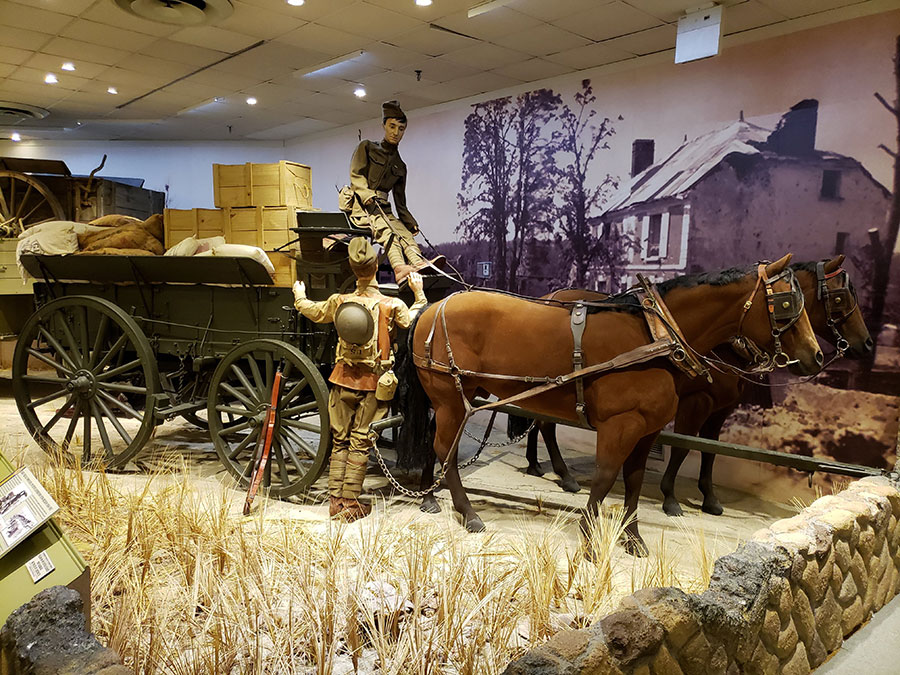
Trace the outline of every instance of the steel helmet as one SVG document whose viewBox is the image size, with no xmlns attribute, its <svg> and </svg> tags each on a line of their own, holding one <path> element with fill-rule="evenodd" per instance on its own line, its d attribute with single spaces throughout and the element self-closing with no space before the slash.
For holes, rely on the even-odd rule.
<svg viewBox="0 0 900 675">
<path fill-rule="evenodd" d="M 338 308 L 335 314 L 334 323 L 339 337 L 349 343 L 359 345 L 367 344 L 372 339 L 374 332 L 374 320 L 370 311 L 360 303 L 352 301 L 345 301 Z"/>
</svg>

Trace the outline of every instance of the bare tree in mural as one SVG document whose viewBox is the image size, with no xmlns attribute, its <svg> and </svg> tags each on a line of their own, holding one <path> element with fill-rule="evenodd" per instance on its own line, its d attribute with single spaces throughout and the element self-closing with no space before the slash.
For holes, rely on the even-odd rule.
<svg viewBox="0 0 900 675">
<path fill-rule="evenodd" d="M 890 266 L 900 230 L 900 157 L 898 153 L 900 149 L 900 36 L 898 36 L 894 56 L 895 92 L 896 98 L 892 106 L 880 93 L 874 93 L 877 100 L 895 117 L 897 125 L 897 150 L 893 150 L 882 144 L 881 148 L 894 158 L 894 170 L 892 198 L 888 216 L 886 241 L 873 240 L 874 271 L 871 318 L 871 326 L 876 332 L 881 330 L 886 293 L 890 274 Z"/>
<path fill-rule="evenodd" d="M 609 173 L 596 184 L 589 184 L 588 171 L 600 151 L 609 149 L 607 139 L 615 133 L 611 120 L 607 117 L 596 123 L 595 118 L 598 112 L 593 107 L 597 100 L 593 92 L 590 80 L 582 80 L 581 90 L 575 94 L 575 103 L 574 107 L 564 106 L 561 116 L 562 128 L 560 139 L 560 149 L 569 159 L 561 170 L 562 180 L 560 186 L 564 194 L 561 212 L 561 226 L 569 243 L 574 275 L 570 280 L 576 287 L 584 287 L 592 262 L 603 268 L 618 265 L 624 254 L 623 246 L 628 242 L 621 234 L 610 231 L 606 237 L 597 239 L 592 234 L 589 219 L 592 213 L 601 203 L 604 197 L 617 187 L 618 180 Z"/>
<path fill-rule="evenodd" d="M 514 146 L 511 139 L 514 133 L 515 117 L 510 98 L 505 97 L 478 104 L 465 120 L 465 128 L 463 154 L 462 188 L 458 196 L 459 212 L 465 214 L 458 228 L 467 238 L 488 240 L 491 259 L 496 266 L 495 277 L 498 286 L 505 287 L 508 273 L 507 242 L 508 225 L 511 206 L 511 182 L 513 171 L 514 156 L 510 149 Z"/>
<path fill-rule="evenodd" d="M 554 156 L 558 148 L 556 134 L 549 131 L 553 121 L 559 114 L 561 98 L 551 90 L 542 89 L 519 95 L 515 103 L 513 163 L 514 175 L 510 215 L 513 231 L 507 288 L 518 291 L 518 274 L 520 266 L 525 258 L 526 244 L 540 232 L 548 233 L 552 231 L 556 217 L 554 198 L 559 172 L 554 161 Z"/>
</svg>

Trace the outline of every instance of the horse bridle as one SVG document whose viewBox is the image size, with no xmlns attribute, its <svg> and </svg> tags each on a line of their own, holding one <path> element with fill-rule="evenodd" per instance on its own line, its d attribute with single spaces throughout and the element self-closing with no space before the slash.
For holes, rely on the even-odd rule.
<svg viewBox="0 0 900 675">
<path fill-rule="evenodd" d="M 753 355 L 754 360 L 761 366 L 760 359 L 768 359 L 776 367 L 785 367 L 799 362 L 792 358 L 783 350 L 781 336 L 797 323 L 805 308 L 805 296 L 791 268 L 787 267 L 772 278 L 766 276 L 766 268 L 769 263 L 764 261 L 757 265 L 757 283 L 743 306 L 736 339 L 740 345 Z M 743 323 L 761 287 L 765 288 L 767 311 L 776 352 L 770 357 L 757 347 L 750 339 L 743 335 Z M 774 284 L 781 280 L 787 280 L 790 285 L 790 291 L 774 291 Z"/>
<path fill-rule="evenodd" d="M 842 267 L 830 273 L 825 272 L 825 262 L 818 262 L 816 266 L 817 288 L 817 298 L 823 302 L 826 316 L 826 323 L 831 329 L 836 339 L 835 343 L 838 355 L 842 356 L 850 348 L 850 344 L 840 331 L 840 326 L 851 316 L 858 306 L 858 299 L 849 281 L 849 275 Z M 841 286 L 836 289 L 830 289 L 827 282 L 838 276 L 841 280 Z"/>
</svg>

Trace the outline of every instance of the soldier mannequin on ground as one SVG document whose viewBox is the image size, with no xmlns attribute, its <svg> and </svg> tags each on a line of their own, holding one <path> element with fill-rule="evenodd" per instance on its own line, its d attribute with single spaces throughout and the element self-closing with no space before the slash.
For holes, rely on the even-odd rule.
<svg viewBox="0 0 900 675">
<path fill-rule="evenodd" d="M 326 301 L 315 302 L 307 299 L 303 282 L 295 282 L 293 288 L 296 310 L 316 323 L 334 323 L 339 337 L 335 355 L 335 366 L 329 379 L 332 384 L 329 401 L 329 411 L 332 436 L 332 450 L 329 471 L 330 516 L 352 521 L 370 514 L 371 507 L 359 501 L 373 440 L 369 438 L 369 425 L 386 416 L 397 382 L 393 372 L 392 333 L 396 327 L 408 328 L 412 320 L 426 304 L 421 275 L 415 272 L 409 273 L 409 285 L 415 296 L 415 302 L 409 309 L 402 300 L 382 295 L 374 278 L 377 270 L 377 257 L 371 244 L 365 237 L 355 237 L 349 244 L 350 266 L 357 278 L 357 287 L 353 293 L 331 295 Z"/>
<path fill-rule="evenodd" d="M 429 262 L 424 257 L 414 237 L 419 231 L 419 226 L 406 205 L 406 190 L 407 167 L 397 151 L 406 129 L 407 119 L 397 101 L 389 101 L 383 104 L 383 116 L 384 138 L 380 143 L 367 140 L 361 142 L 354 153 L 350 164 L 350 186 L 354 194 L 351 217 L 355 225 L 371 228 L 375 240 L 386 252 L 398 283 L 402 282 L 410 273 L 432 265 L 441 266 L 444 259 L 440 256 Z M 388 195 L 392 191 L 397 216 L 392 213 Z"/>
</svg>

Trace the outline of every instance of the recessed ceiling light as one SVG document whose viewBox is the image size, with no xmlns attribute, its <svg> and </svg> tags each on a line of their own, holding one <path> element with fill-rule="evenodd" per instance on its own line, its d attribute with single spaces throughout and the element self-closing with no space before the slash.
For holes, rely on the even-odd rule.
<svg viewBox="0 0 900 675">
<path fill-rule="evenodd" d="M 45 83 L 52 84 L 56 84 L 58 81 L 57 77 L 52 73 L 47 73 L 44 79 Z"/>
<path fill-rule="evenodd" d="M 305 0 L 287 0 L 287 4 L 291 5 L 292 6 L 301 6 L 304 4 Z"/>
<path fill-rule="evenodd" d="M 245 102 L 249 105 L 256 105 L 258 101 L 255 97 L 248 97 Z"/>
<path fill-rule="evenodd" d="M 118 94 L 117 88 L 112 86 L 110 86 L 109 88 L 108 86 L 107 92 L 110 94 Z"/>
<path fill-rule="evenodd" d="M 71 62 L 66 62 L 61 65 L 61 69 L 63 70 L 70 71 L 75 71 L 75 65 Z"/>
<path fill-rule="evenodd" d="M 415 0 L 415 4 L 418 6 L 423 6 L 421 7 L 429 6 L 432 4 L 432 0 Z"/>
<path fill-rule="evenodd" d="M 19 133 L 17 132 L 12 132 L 10 138 L 13 142 L 17 142 L 21 141 L 21 137 Z"/>
<path fill-rule="evenodd" d="M 354 95 L 358 98 L 362 98 L 366 96 L 366 90 L 363 86 L 359 85 L 361 86 L 356 87 L 354 91 Z"/>
</svg>

